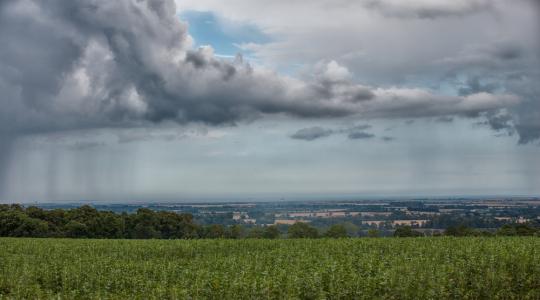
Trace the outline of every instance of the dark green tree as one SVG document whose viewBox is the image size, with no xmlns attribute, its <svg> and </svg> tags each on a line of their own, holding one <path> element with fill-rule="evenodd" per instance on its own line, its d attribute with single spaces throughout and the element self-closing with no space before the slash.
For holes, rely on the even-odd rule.
<svg viewBox="0 0 540 300">
<path fill-rule="evenodd" d="M 263 237 L 267 239 L 276 239 L 280 237 L 281 236 L 281 232 L 280 231 L 276 225 L 271 225 L 264 228 Z"/>
<path fill-rule="evenodd" d="M 379 237 L 380 233 L 379 230 L 372 228 L 370 229 L 369 229 L 367 233 L 368 237 L 373 237 L 371 238 L 378 237 Z"/>
<path fill-rule="evenodd" d="M 160 238 L 162 233 L 158 230 L 159 226 L 159 220 L 155 212 L 149 209 L 142 208 L 137 210 L 135 214 L 130 216 L 130 237 L 139 239 L 143 239 Z"/>
<path fill-rule="evenodd" d="M 66 237 L 79 238 L 83 238 L 88 237 L 88 229 L 86 225 L 77 221 L 72 220 L 67 223 L 64 229 L 64 232 Z"/>
<path fill-rule="evenodd" d="M 343 225 L 339 224 L 334 224 L 326 231 L 324 236 L 330 238 L 344 238 L 348 236 L 346 228 Z"/>
<path fill-rule="evenodd" d="M 317 229 L 303 222 L 298 222 L 288 227 L 288 237 L 291 238 L 317 238 L 319 234 L 318 233 Z"/>
<path fill-rule="evenodd" d="M 260 226 L 256 226 L 251 228 L 247 236 L 248 238 L 252 238 L 259 239 L 263 238 L 265 233 L 263 229 L 264 228 L 258 227 Z"/>
<path fill-rule="evenodd" d="M 457 226 L 451 226 L 446 229 L 444 233 L 445 235 L 450 236 L 475 236 L 479 234 L 473 229 L 463 224 L 461 224 Z"/>
<path fill-rule="evenodd" d="M 411 228 L 411 226 L 398 226 L 394 232 L 394 236 L 397 237 L 419 237 L 423 236 L 423 233 L 416 231 Z"/>
<path fill-rule="evenodd" d="M 228 233 L 227 236 L 228 238 L 237 239 L 243 238 L 245 233 L 244 231 L 245 231 L 242 225 L 237 224 L 229 227 Z"/>
<path fill-rule="evenodd" d="M 223 225 L 217 224 L 213 224 L 206 227 L 204 238 L 212 238 L 214 239 L 219 238 L 225 238 L 225 230 Z"/>
</svg>

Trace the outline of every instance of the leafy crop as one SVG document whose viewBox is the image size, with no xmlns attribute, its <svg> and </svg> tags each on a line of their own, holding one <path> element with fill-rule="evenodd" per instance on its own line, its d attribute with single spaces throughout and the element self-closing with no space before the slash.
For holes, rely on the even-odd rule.
<svg viewBox="0 0 540 300">
<path fill-rule="evenodd" d="M 99 240 L 0 238 L 0 298 L 133 299 L 357 299 L 540 299 L 540 239 L 535 237 L 496 237 L 490 238 L 474 237 L 458 238 L 446 237 L 442 238 L 419 238 L 250 240 Z"/>
</svg>

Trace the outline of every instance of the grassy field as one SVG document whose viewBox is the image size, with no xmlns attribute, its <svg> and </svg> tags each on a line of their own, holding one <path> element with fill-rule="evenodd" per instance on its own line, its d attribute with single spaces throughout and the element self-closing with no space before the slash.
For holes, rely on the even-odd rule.
<svg viewBox="0 0 540 300">
<path fill-rule="evenodd" d="M 399 299 L 540 299 L 540 238 L 392 238 L 325 240 L 99 240 L 0 238 L 0 298 L 95 298 L 248 299 L 372 299 L 376 298 Z"/>
</svg>

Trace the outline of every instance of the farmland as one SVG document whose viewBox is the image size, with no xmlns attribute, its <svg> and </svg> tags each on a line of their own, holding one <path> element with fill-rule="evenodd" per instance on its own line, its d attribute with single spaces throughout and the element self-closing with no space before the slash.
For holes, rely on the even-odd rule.
<svg viewBox="0 0 540 300">
<path fill-rule="evenodd" d="M 365 299 L 382 298 L 405 299 L 447 298 L 462 299 L 504 299 L 517 298 L 540 299 L 540 239 L 536 237 L 472 237 L 462 238 L 441 237 L 433 238 L 300 239 L 278 240 L 114 240 L 0 238 L 0 298 L 88 298 L 255 299 L 280 299 L 284 298 L 307 299 Z"/>
</svg>

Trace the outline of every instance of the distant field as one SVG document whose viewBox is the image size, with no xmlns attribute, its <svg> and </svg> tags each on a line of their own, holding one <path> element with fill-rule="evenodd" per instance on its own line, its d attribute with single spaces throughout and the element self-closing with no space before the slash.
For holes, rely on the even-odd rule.
<svg viewBox="0 0 540 300">
<path fill-rule="evenodd" d="M 458 299 L 540 299 L 540 238 L 529 237 L 495 238 L 396 238 L 324 240 L 107 240 L 0 238 L 0 298 L 93 298 L 252 299 L 325 299 L 367 299 L 380 298 L 403 299 L 449 298 Z"/>
</svg>

